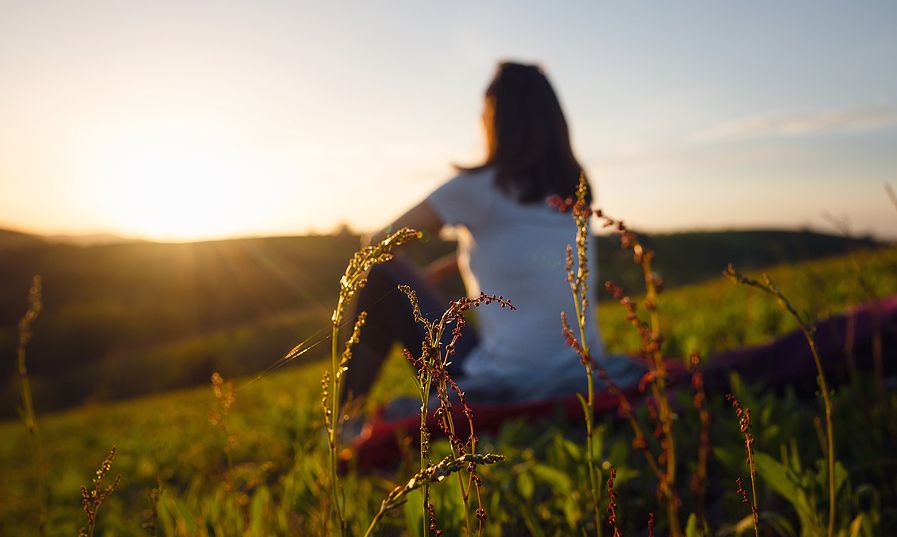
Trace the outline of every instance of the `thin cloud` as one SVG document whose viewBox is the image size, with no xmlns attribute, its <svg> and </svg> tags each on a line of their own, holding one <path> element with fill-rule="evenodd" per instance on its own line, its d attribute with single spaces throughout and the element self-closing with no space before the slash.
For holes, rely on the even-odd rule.
<svg viewBox="0 0 897 537">
<path fill-rule="evenodd" d="M 834 110 L 795 114 L 759 115 L 729 121 L 712 128 L 697 132 L 692 139 L 698 142 L 716 142 L 774 137 L 783 137 L 844 132 L 866 131 L 889 127 L 897 124 L 897 109 L 855 109 L 853 110 Z"/>
</svg>

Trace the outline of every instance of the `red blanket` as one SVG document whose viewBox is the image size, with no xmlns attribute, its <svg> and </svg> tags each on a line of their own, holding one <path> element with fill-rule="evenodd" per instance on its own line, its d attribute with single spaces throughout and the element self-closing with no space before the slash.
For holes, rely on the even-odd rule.
<svg viewBox="0 0 897 537">
<path fill-rule="evenodd" d="M 344 453 L 344 459 L 352 458 L 359 467 L 366 468 L 383 466 L 400 459 L 399 443 L 409 444 L 416 447 L 419 443 L 420 416 L 416 415 L 392 421 L 384 421 L 376 414 L 360 435 Z M 520 417 L 532 422 L 553 419 L 561 419 L 567 422 L 581 420 L 583 415 L 582 407 L 575 393 L 567 396 L 529 402 L 512 402 L 504 404 L 469 404 L 473 414 L 474 426 L 477 434 L 497 432 L 506 420 Z M 600 416 L 615 413 L 619 405 L 618 397 L 606 391 L 595 393 L 594 414 Z M 452 408 L 452 416 L 458 437 L 466 439 L 469 435 L 469 424 L 461 406 L 456 404 Z M 681 360 L 670 361 L 667 366 L 670 376 L 678 379 L 684 372 Z M 441 434 L 433 410 L 427 416 L 427 429 L 434 435 Z M 641 399 L 642 394 L 636 387 L 623 392 L 631 400 Z"/>
</svg>

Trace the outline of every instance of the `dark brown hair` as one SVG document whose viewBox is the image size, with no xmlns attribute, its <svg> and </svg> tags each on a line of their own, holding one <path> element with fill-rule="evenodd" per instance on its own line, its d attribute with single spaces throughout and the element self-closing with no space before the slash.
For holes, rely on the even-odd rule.
<svg viewBox="0 0 897 537">
<path fill-rule="evenodd" d="M 476 171 L 490 167 L 496 170 L 495 182 L 498 188 L 521 203 L 542 203 L 548 195 L 573 196 L 582 170 L 572 151 L 567 124 L 557 96 L 540 66 L 506 62 L 501 62 L 485 94 L 484 126 L 486 131 L 487 155 L 482 165 L 469 168 L 459 168 L 463 171 Z"/>
</svg>

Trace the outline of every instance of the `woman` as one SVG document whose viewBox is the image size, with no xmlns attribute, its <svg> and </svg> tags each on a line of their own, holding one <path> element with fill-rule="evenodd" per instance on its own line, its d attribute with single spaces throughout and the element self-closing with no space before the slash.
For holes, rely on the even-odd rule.
<svg viewBox="0 0 897 537">
<path fill-rule="evenodd" d="M 431 288 L 432 282 L 458 267 L 469 296 L 478 296 L 481 291 L 502 295 L 515 303 L 516 311 L 486 306 L 477 310 L 479 330 L 466 329 L 449 370 L 472 401 L 533 400 L 583 389 L 586 381 L 577 355 L 565 345 L 560 326 L 560 311 L 574 318 L 571 294 L 566 280 L 565 247 L 574 243 L 576 229 L 571 218 L 548 207 L 545 200 L 550 195 L 573 196 L 582 169 L 572 152 L 567 124 L 559 102 L 541 67 L 503 62 L 486 91 L 483 119 L 487 145 L 486 158 L 480 166 L 461 168 L 459 173 L 393 222 L 387 229 L 409 227 L 434 233 L 447 226 L 458 229 L 458 259 L 440 260 L 420 275 L 399 260 L 375 267 L 359 297 L 357 308 L 368 312 L 368 321 L 345 380 L 349 397 L 365 395 L 391 346 L 396 340 L 413 352 L 419 350 L 423 332 L 414 322 L 405 296 L 396 291 L 396 284 L 408 284 L 417 291 L 424 314 L 436 318 L 447 305 Z M 593 353 L 617 383 L 624 386 L 635 384 L 645 369 L 625 358 L 606 358 L 592 308 L 586 313 L 587 339 Z M 591 271 L 590 287 L 595 290 L 596 270 Z"/>
</svg>

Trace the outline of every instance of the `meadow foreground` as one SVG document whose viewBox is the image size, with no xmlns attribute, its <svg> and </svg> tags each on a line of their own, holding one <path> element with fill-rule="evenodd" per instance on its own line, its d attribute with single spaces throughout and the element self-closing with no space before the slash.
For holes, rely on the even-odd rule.
<svg viewBox="0 0 897 537">
<path fill-rule="evenodd" d="M 121 483 L 99 511 L 97 535 L 273 535 L 317 534 L 329 525 L 327 441 L 321 431 L 320 376 L 324 365 L 315 361 L 259 378 L 235 380 L 232 407 L 205 388 L 77 409 L 38 417 L 46 464 L 42 477 L 48 490 L 48 535 L 72 535 L 84 524 L 78 493 L 114 444 L 118 451 L 110 473 L 122 475 Z M 497 435 L 481 436 L 479 451 L 502 453 L 506 461 L 480 470 L 487 518 L 486 535 L 567 535 L 591 527 L 581 423 L 530 424 L 518 421 L 508 423 Z M 825 526 L 825 486 L 818 400 L 743 385 L 735 380 L 732 393 L 752 412 L 754 448 L 757 453 L 761 528 L 770 535 L 814 535 Z M 839 535 L 870 535 L 897 529 L 891 450 L 895 438 L 889 424 L 896 399 L 890 387 L 881 400 L 874 376 L 862 374 L 833 392 Z M 686 356 L 695 349 L 704 356 L 745 345 L 762 343 L 797 326 L 771 299 L 753 289 L 734 285 L 721 278 L 664 293 L 661 311 L 666 356 Z M 743 439 L 735 413 L 720 394 L 708 394 L 711 456 L 708 463 L 705 506 L 688 487 L 698 454 L 700 421 L 687 386 L 673 396 L 679 456 L 681 515 L 684 524 L 700 508 L 714 533 L 751 532 L 750 511 L 736 494 L 736 478 L 746 479 Z M 871 293 L 881 297 L 897 292 L 897 252 L 894 248 L 773 269 L 770 274 L 794 303 L 820 318 L 842 311 Z M 654 481 L 633 443 L 627 424 L 612 416 L 596 416 L 594 453 L 603 484 L 612 465 L 615 470 L 616 522 L 624 534 L 645 534 L 649 513 L 655 513 L 659 535 L 665 533 Z M 35 492 L 40 486 L 32 468 L 27 433 L 20 421 L 0 425 L 0 459 L 5 479 L 0 506 L 0 533 L 37 536 L 38 511 Z M 346 493 L 345 514 L 350 534 L 362 533 L 388 491 L 418 467 L 417 453 L 410 449 L 388 473 L 360 473 L 350 467 L 340 480 Z M 600 306 L 600 325 L 610 350 L 627 353 L 640 345 L 621 308 L 609 302 Z M 464 523 L 455 480 L 446 480 L 431 492 L 441 530 L 458 535 Z M 410 368 L 396 352 L 374 391 L 372 405 L 415 391 Z M 378 534 L 413 534 L 421 529 L 419 503 L 412 501 L 384 516 Z M 652 424 L 647 407 L 635 413 L 649 432 Z M 445 441 L 433 441 L 434 459 L 449 451 Z M 609 499 L 606 490 L 600 500 L 603 512 Z"/>
</svg>

